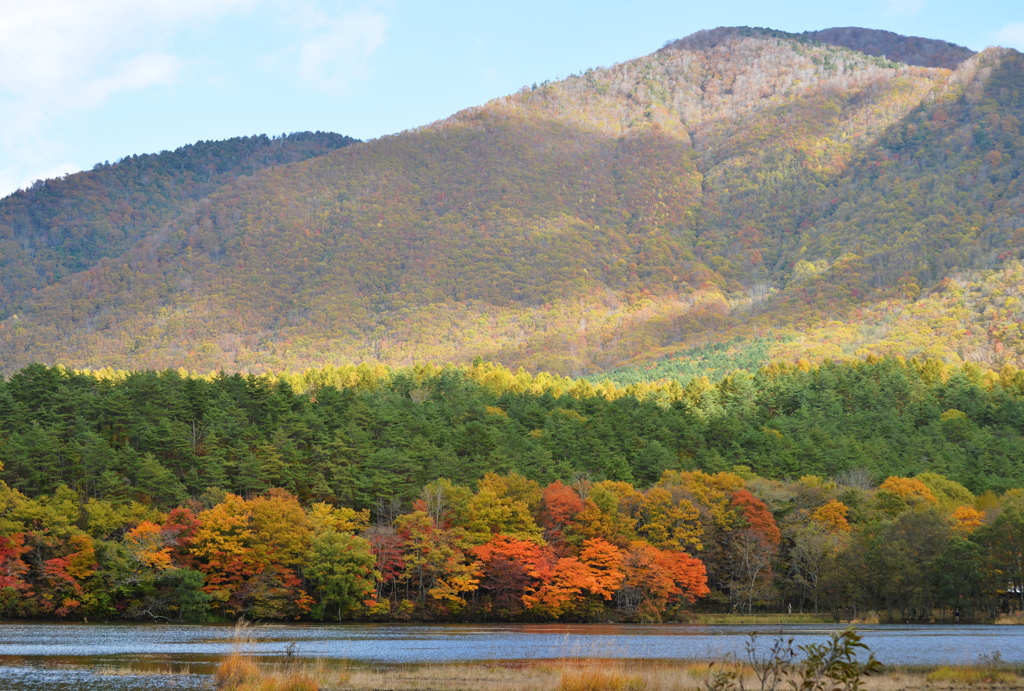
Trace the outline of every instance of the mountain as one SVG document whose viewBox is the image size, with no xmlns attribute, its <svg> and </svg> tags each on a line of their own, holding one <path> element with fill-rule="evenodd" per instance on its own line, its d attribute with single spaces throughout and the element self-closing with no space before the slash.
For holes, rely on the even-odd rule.
<svg viewBox="0 0 1024 691">
<path fill-rule="evenodd" d="M 860 355 L 875 348 L 1000 364 L 1023 361 L 1024 343 L 986 331 L 993 318 L 1009 330 L 1019 303 L 1013 277 L 1024 236 L 1021 186 L 1024 65 L 1018 52 L 995 47 L 978 54 L 948 44 L 863 30 L 835 29 L 808 35 L 736 27 L 696 33 L 643 58 L 528 88 L 424 127 L 236 177 L 93 252 L 69 242 L 65 226 L 43 223 L 62 248 L 41 260 L 27 251 L 22 262 L 33 289 L 8 302 L 0 331 L 0 365 L 8 371 L 35 360 L 85 366 L 266 370 L 372 360 L 393 364 L 481 358 L 568 374 L 591 374 L 731 339 L 767 339 L 773 354 L 816 358 Z M 986 305 L 988 317 L 972 313 L 965 286 L 991 286 L 973 305 Z M 897 319 L 915 338 L 903 347 L 892 328 Z M 18 231 L 0 227 L 0 240 L 18 248 Z M 941 68 L 894 62 L 896 55 L 913 62 L 939 61 Z M 1002 301 L 989 299 L 993 285 L 1004 286 Z M 942 304 L 964 308 L 936 315 Z"/>
<path fill-rule="evenodd" d="M 114 163 L 97 164 L 92 170 L 43 181 L 0 200 L 0 276 L 5 290 L 0 298 L 0 314 L 6 316 L 27 294 L 94 265 L 99 259 L 118 256 L 198 200 L 238 178 L 272 166 L 301 161 L 355 143 L 355 139 L 331 133 L 303 132 L 271 138 L 264 135 L 213 142 L 202 141 L 158 154 L 130 156 Z"/>
</svg>

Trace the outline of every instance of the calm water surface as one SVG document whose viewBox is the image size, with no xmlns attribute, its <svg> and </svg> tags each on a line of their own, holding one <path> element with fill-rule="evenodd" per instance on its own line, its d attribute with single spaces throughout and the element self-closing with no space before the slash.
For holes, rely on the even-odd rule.
<svg viewBox="0 0 1024 691">
<path fill-rule="evenodd" d="M 718 658 L 730 653 L 741 654 L 750 632 L 758 628 L 768 640 L 779 634 L 780 627 L 668 625 L 265 625 L 252 627 L 251 653 L 269 658 L 282 657 L 289 652 L 303 658 L 347 659 L 369 664 L 588 657 L 692 659 Z M 218 658 L 232 648 L 233 627 L 204 625 L 0 623 L 0 691 L 21 691 L 79 689 L 90 691 L 138 691 L 173 688 L 210 689 L 210 674 Z M 1024 626 L 861 626 L 865 641 L 881 661 L 888 664 L 966 664 L 998 651 L 1007 662 L 1024 663 Z M 835 628 L 818 625 L 787 625 L 780 631 L 800 644 L 824 640 Z"/>
</svg>

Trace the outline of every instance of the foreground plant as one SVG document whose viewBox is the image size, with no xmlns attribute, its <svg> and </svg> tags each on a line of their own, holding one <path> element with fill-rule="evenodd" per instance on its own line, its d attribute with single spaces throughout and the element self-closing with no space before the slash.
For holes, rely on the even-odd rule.
<svg viewBox="0 0 1024 691">
<path fill-rule="evenodd" d="M 745 647 L 746 662 L 754 673 L 759 691 L 773 691 L 784 688 L 800 691 L 860 691 L 865 676 L 881 671 L 882 666 L 854 628 L 850 627 L 844 631 L 832 634 L 828 642 L 794 646 L 792 638 L 776 638 L 764 652 L 757 645 L 758 633 L 752 633 Z M 723 669 L 715 671 L 713 662 L 704 686 L 709 691 L 747 691 L 742 674 L 738 669 Z M 869 653 L 867 659 L 861 663 L 857 654 L 862 651 Z"/>
<path fill-rule="evenodd" d="M 333 686 L 347 682 L 348 672 L 335 672 L 330 675 L 322 662 L 307 663 L 293 658 L 294 644 L 288 648 L 288 661 L 280 665 L 260 666 L 250 653 L 253 638 L 250 626 L 245 620 L 240 620 L 236 625 L 231 652 L 222 659 L 214 674 L 215 689 L 226 691 L 318 691 L 325 683 Z"/>
</svg>

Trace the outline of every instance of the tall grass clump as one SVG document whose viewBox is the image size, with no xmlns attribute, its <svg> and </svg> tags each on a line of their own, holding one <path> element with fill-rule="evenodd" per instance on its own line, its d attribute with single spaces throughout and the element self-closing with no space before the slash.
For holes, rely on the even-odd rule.
<svg viewBox="0 0 1024 691">
<path fill-rule="evenodd" d="M 603 666 L 598 662 L 571 669 L 563 670 L 559 682 L 558 691 L 648 691 L 648 685 L 641 676 L 628 673 L 620 667 L 611 667 Z"/>
<path fill-rule="evenodd" d="M 348 675 L 346 671 L 329 673 L 322 661 L 313 663 L 292 660 L 279 664 L 260 666 L 250 653 L 253 641 L 248 622 L 240 621 L 236 626 L 232 642 L 232 650 L 222 659 L 214 674 L 215 688 L 221 691 L 319 691 L 323 683 L 343 684 L 347 681 Z"/>
<path fill-rule="evenodd" d="M 214 674 L 214 681 L 216 688 L 231 691 L 246 689 L 251 682 L 259 677 L 259 668 L 248 651 L 252 643 L 252 638 L 248 623 L 244 619 L 237 622 L 232 640 L 232 649 L 219 664 Z"/>
</svg>

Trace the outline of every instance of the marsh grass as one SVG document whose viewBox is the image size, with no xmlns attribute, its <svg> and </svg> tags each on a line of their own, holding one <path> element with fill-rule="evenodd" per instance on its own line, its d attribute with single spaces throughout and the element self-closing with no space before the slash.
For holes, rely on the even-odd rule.
<svg viewBox="0 0 1024 691">
<path fill-rule="evenodd" d="M 976 664 L 969 666 L 943 666 L 928 673 L 927 677 L 928 681 L 972 685 L 979 684 L 1009 684 L 1016 688 L 1024 687 L 1024 679 L 1017 674 L 1019 670 L 1015 670 L 1005 663 L 999 651 L 991 653 L 979 655 Z"/>
<path fill-rule="evenodd" d="M 411 690 L 424 691 L 453 691 L 463 689 L 475 691 L 556 691 L 559 681 L 559 670 L 546 663 L 520 662 L 494 663 L 458 663 L 398 665 L 390 667 L 354 668 L 346 684 L 338 688 L 348 690 L 365 691 L 385 689 L 397 691 Z"/>
<path fill-rule="evenodd" d="M 274 662 L 259 661 L 252 653 L 252 632 L 244 622 L 236 628 L 231 651 L 223 657 L 214 674 L 215 687 L 222 691 L 705 691 L 715 688 L 763 689 L 763 672 L 741 660 L 705 661 L 630 659 L 625 656 L 629 651 L 613 649 L 575 649 L 567 637 L 565 647 L 569 656 L 546 660 L 404 664 L 377 666 L 290 659 Z M 1004 664 L 998 652 L 981 656 L 975 665 L 932 668 L 894 667 L 864 678 L 858 688 L 868 691 L 957 691 L 971 689 L 1024 689 L 1024 669 Z M 715 675 L 724 675 L 733 681 L 727 686 L 714 686 Z M 133 670 L 111 670 L 111 674 L 134 674 Z"/>
<path fill-rule="evenodd" d="M 1009 614 L 1002 614 L 996 617 L 993 623 L 1001 625 L 1024 625 L 1024 611 L 1017 611 Z"/>
<path fill-rule="evenodd" d="M 594 660 L 582 665 L 575 665 L 561 670 L 558 687 L 558 691 L 647 691 L 649 687 L 648 682 L 643 675 L 637 673 L 637 669 L 628 669 L 624 663 L 610 664 L 605 661 Z"/>
<path fill-rule="evenodd" d="M 259 664 L 252 653 L 253 635 L 248 623 L 242 620 L 236 626 L 232 642 L 232 650 L 221 660 L 214 674 L 214 683 L 216 688 L 223 691 L 317 691 L 321 689 L 340 688 L 348 681 L 348 669 L 329 668 L 321 661 L 310 662 L 290 659 L 283 662 Z"/>
<path fill-rule="evenodd" d="M 1020 677 L 1010 671 L 996 671 L 975 667 L 962 667 L 942 666 L 930 672 L 925 676 L 929 682 L 942 682 L 972 685 L 982 683 L 995 683 L 1008 684 L 1024 682 Z"/>
<path fill-rule="evenodd" d="M 654 660 L 590 660 L 585 663 L 555 659 L 494 663 L 490 662 L 396 665 L 383 667 L 355 666 L 339 675 L 327 669 L 318 673 L 314 666 L 303 665 L 317 685 L 313 686 L 299 675 L 288 673 L 288 665 L 259 666 L 259 678 L 246 680 L 236 691 L 305 691 L 312 688 L 321 691 L 691 691 L 706 691 L 710 671 L 730 671 L 736 673 L 746 689 L 759 689 L 758 679 L 750 667 L 733 662 Z M 959 667 L 947 666 L 936 668 L 892 668 L 863 680 L 863 691 L 948 691 L 1024 689 L 1023 669 L 1008 668 L 994 672 L 976 665 Z"/>
<path fill-rule="evenodd" d="M 165 665 L 141 667 L 129 666 L 124 667 L 106 666 L 99 668 L 96 673 L 100 676 L 111 677 L 144 676 L 151 676 L 172 677 L 181 675 L 189 677 L 192 673 L 190 665 L 186 665 L 177 667 L 170 665 Z"/>
</svg>

